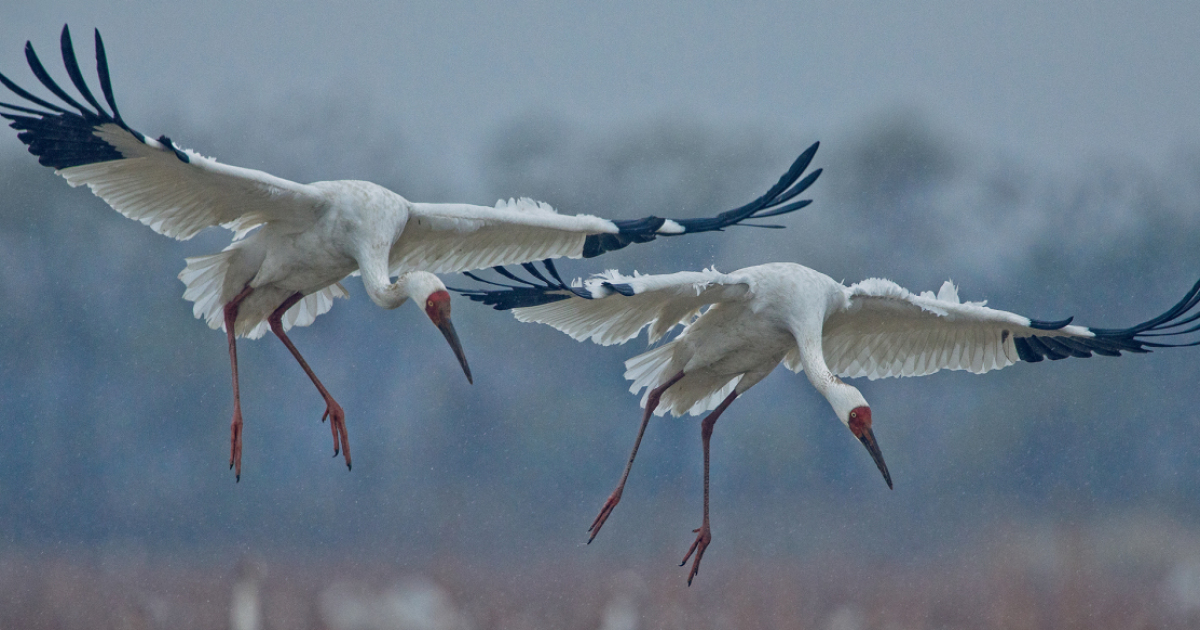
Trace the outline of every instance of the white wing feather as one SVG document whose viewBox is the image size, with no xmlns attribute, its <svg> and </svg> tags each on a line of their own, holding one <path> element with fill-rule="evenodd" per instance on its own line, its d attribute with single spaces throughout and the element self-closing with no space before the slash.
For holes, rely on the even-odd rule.
<svg viewBox="0 0 1200 630">
<path fill-rule="evenodd" d="M 936 297 L 931 291 L 916 295 L 890 281 L 872 278 L 848 287 L 849 307 L 830 316 L 824 326 L 823 351 L 830 370 L 839 376 L 877 378 L 927 375 L 945 369 L 981 373 L 1006 367 L 1020 361 L 1013 339 L 1035 334 L 1043 336 L 1094 336 L 1087 328 L 1069 325 L 1055 332 L 1030 328 L 1031 319 L 1010 312 L 987 308 L 984 302 L 960 302 L 954 285 L 947 280 Z"/>
<path fill-rule="evenodd" d="M 748 279 L 710 269 L 702 272 L 681 272 L 672 274 L 624 276 L 611 270 L 588 279 L 583 285 L 595 299 L 574 297 L 545 305 L 513 309 L 515 317 L 521 321 L 547 324 L 581 341 L 589 339 L 601 345 L 621 344 L 636 336 L 645 326 L 651 326 L 649 341 L 654 343 L 677 324 L 686 323 L 704 306 L 742 298 L 751 289 Z M 626 284 L 632 288 L 634 295 L 622 295 L 609 288 L 605 284 Z"/>
<path fill-rule="evenodd" d="M 293 221 L 305 226 L 314 222 L 323 200 L 313 187 L 289 181 L 260 171 L 226 165 L 185 149 L 189 162 L 181 161 L 170 148 L 150 138 L 144 142 L 116 124 L 108 123 L 96 128 L 95 134 L 116 149 L 125 158 L 65 168 L 58 171 L 72 186 L 88 185 L 94 193 L 123 215 L 147 225 L 159 233 L 182 240 L 188 239 L 207 227 L 224 226 L 241 235 L 259 224 L 276 221 Z"/>
<path fill-rule="evenodd" d="M 586 238 L 590 234 L 617 233 L 619 229 L 611 221 L 588 215 L 562 216 L 547 204 L 522 197 L 518 200 L 500 201 L 493 207 L 464 204 L 434 204 L 414 203 L 402 236 L 391 249 L 390 270 L 394 275 L 415 269 L 439 273 L 449 273 L 565 256 L 579 258 Z"/>
</svg>

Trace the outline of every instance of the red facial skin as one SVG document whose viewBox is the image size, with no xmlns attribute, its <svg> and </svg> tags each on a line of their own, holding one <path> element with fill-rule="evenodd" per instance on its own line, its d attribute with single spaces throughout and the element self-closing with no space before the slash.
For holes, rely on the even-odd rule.
<svg viewBox="0 0 1200 630">
<path fill-rule="evenodd" d="M 470 369 L 456 332 L 450 318 L 451 307 L 449 293 L 443 289 L 429 295 L 424 305 L 425 312 L 433 323 L 442 333 L 451 347 L 463 370 L 469 382 L 473 382 Z"/>
<path fill-rule="evenodd" d="M 435 324 L 440 325 L 442 321 L 449 317 L 450 311 L 450 296 L 447 291 L 442 290 L 430 294 L 425 303 L 424 308 L 428 316 Z"/>
<path fill-rule="evenodd" d="M 867 431 L 871 429 L 872 421 L 871 411 L 869 407 L 865 406 L 859 406 L 851 411 L 848 423 L 850 429 L 857 438 L 862 439 Z"/>
<path fill-rule="evenodd" d="M 889 488 L 892 488 L 892 481 L 875 437 L 871 428 L 872 421 L 871 410 L 866 406 L 858 406 L 851 411 L 847 423 L 849 428 L 855 436 L 866 448 L 882 474 Z"/>
</svg>

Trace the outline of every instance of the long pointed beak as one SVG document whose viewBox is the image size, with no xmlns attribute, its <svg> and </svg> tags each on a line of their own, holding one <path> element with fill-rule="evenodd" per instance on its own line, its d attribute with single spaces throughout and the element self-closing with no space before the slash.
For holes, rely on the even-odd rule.
<svg viewBox="0 0 1200 630">
<path fill-rule="evenodd" d="M 454 326 L 449 317 L 447 316 L 436 322 L 436 326 L 442 333 L 451 347 L 463 370 L 469 383 L 473 384 L 472 374 Z"/>
<path fill-rule="evenodd" d="M 891 477 L 881 451 L 870 427 L 865 427 L 862 431 L 862 435 L 858 437 L 860 441 L 868 451 L 882 474 L 889 488 L 892 489 L 893 485 Z"/>
</svg>

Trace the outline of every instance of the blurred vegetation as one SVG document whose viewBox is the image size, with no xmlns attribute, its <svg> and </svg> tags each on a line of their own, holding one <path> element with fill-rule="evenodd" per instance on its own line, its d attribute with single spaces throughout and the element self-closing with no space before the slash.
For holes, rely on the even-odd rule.
<svg viewBox="0 0 1200 630">
<path fill-rule="evenodd" d="M 258 627 L 264 630 L 456 630 L 520 628 L 530 630 L 634 630 L 638 628 L 878 630 L 897 628 L 916 630 L 953 628 L 1126 630 L 1130 628 L 1194 628 L 1200 621 L 1200 602 L 1193 596 L 1198 567 L 1194 563 L 1164 572 L 1149 563 L 1114 567 L 1092 551 L 1109 541 L 1092 533 L 1065 528 L 1031 544 L 1015 541 L 1034 532 L 1009 530 L 970 562 L 951 557 L 920 562 L 853 561 L 841 555 L 813 558 L 799 564 L 788 557 L 729 562 L 689 588 L 673 573 L 670 558 L 651 556 L 655 562 L 633 567 L 610 561 L 587 567 L 567 559 L 481 566 L 439 560 L 417 572 L 386 562 L 261 562 L 254 589 L 262 619 Z M 158 628 L 184 630 L 228 627 L 233 600 L 245 577 L 222 566 L 181 567 L 157 562 L 123 562 L 117 559 L 43 558 L 17 554 L 0 576 L 0 625 L 28 630 L 90 630 L 94 628 Z"/>
<path fill-rule="evenodd" d="M 481 559 L 578 555 L 586 526 L 620 474 L 640 414 L 621 367 L 645 342 L 601 349 L 457 299 L 453 312 L 477 381 L 468 386 L 443 341 L 414 308 L 382 312 L 365 299 L 355 278 L 345 282 L 352 297 L 292 337 L 346 410 L 356 467 L 349 474 L 332 453 L 319 398 L 283 347 L 273 339 L 240 343 L 246 443 L 241 484 L 228 472 L 229 370 L 223 335 L 194 320 L 176 277 L 184 258 L 220 249 L 228 236 L 217 231 L 180 244 L 125 219 L 83 190 L 71 189 L 27 155 L 8 150 L 0 155 L 0 394 L 6 418 L 0 428 L 0 540 L 10 548 L 117 548 L 202 556 L 215 553 L 346 554 L 413 561 L 463 554 Z M 1200 514 L 1200 438 L 1194 350 L 1018 366 L 983 377 L 948 372 L 921 379 L 858 383 L 875 410 L 877 433 L 897 484 L 889 493 L 866 456 L 804 379 L 781 370 L 738 401 L 715 431 L 713 487 L 714 544 L 702 580 L 738 553 L 764 557 L 821 554 L 832 548 L 871 557 L 908 558 L 969 548 L 977 531 L 1012 520 L 1075 523 L 1144 512 L 1189 522 Z M 779 220 L 787 230 L 737 230 L 626 249 L 600 260 L 564 262 L 563 274 L 584 275 L 609 267 L 658 273 L 714 265 L 723 270 L 773 260 L 796 260 L 849 282 L 880 275 L 920 292 L 953 278 L 964 297 L 1045 320 L 1075 315 L 1079 324 L 1124 328 L 1170 307 L 1200 276 L 1200 153 L 1182 154 L 1165 173 L 1122 159 L 1042 170 L 941 135 L 936 125 L 911 112 L 901 112 L 824 141 L 815 164 L 825 168 L 810 208 Z M 337 110 L 334 126 L 303 126 L 263 115 L 251 126 L 179 127 L 171 137 L 221 159 L 304 181 L 348 177 L 378 181 L 413 199 L 491 203 L 498 197 L 531 196 L 564 211 L 619 218 L 706 215 L 744 203 L 764 191 L 811 140 L 663 119 L 589 135 L 544 115 L 517 119 L 484 142 L 477 163 L 483 198 L 426 170 L 416 149 L 361 122 L 381 115 Z M 588 553 L 624 559 L 684 551 L 700 515 L 700 448 L 694 417 L 653 422 L 621 506 Z"/>
</svg>

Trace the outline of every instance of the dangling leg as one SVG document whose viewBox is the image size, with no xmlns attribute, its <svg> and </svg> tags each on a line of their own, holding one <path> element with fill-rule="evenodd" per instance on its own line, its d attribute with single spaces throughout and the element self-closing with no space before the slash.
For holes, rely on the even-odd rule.
<svg viewBox="0 0 1200 630">
<path fill-rule="evenodd" d="M 662 394 L 670 387 L 684 377 L 682 370 L 663 384 L 649 392 L 646 406 L 639 431 L 623 474 L 616 488 L 609 497 L 596 518 L 588 530 L 591 534 L 588 544 L 593 540 L 606 520 L 618 503 L 621 497 L 625 483 L 630 473 L 631 468 L 650 418 L 659 403 Z"/>
<path fill-rule="evenodd" d="M 321 394 L 327 404 L 327 408 L 322 418 L 322 423 L 327 416 L 330 421 L 330 427 L 333 435 L 334 449 L 334 458 L 341 451 L 344 456 L 348 469 L 351 468 L 351 458 L 343 410 L 326 389 L 286 334 L 281 323 L 282 315 L 305 296 L 299 293 L 295 293 L 282 304 L 267 318 L 271 329 L 290 351 Z"/>
<path fill-rule="evenodd" d="M 702 437 L 704 464 L 704 482 L 703 519 L 701 527 L 693 531 L 698 534 L 684 558 L 680 566 L 686 564 L 689 557 L 695 552 L 695 559 L 688 578 L 688 587 L 692 582 L 693 578 L 697 575 L 700 563 L 705 550 L 711 541 L 711 536 L 709 524 L 709 482 L 710 460 L 710 440 L 716 420 L 738 395 L 737 391 L 733 391 L 702 421 Z"/>
<path fill-rule="evenodd" d="M 240 482 L 240 465 L 242 446 L 241 438 L 243 421 L 240 406 L 239 384 L 235 334 L 235 327 L 240 303 L 254 290 L 247 285 L 240 293 L 224 306 L 224 321 L 227 334 L 232 373 L 233 396 L 234 400 L 233 415 L 231 423 L 231 446 L 230 469 L 235 468 L 235 480 Z"/>
</svg>

